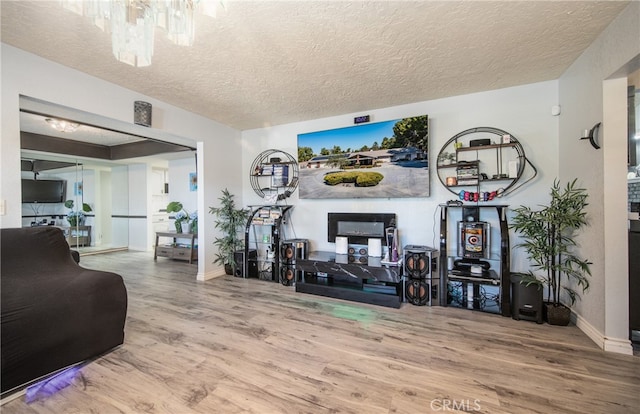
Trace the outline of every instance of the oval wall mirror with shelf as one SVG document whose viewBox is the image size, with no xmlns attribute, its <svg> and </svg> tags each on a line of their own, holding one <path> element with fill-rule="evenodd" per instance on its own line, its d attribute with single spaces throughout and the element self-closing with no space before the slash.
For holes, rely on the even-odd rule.
<svg viewBox="0 0 640 414">
<path fill-rule="evenodd" d="M 521 143 L 509 132 L 497 128 L 487 127 L 477 127 L 462 131 L 449 139 L 442 147 L 437 157 L 437 176 L 444 187 L 462 201 L 490 201 L 514 191 L 533 179 L 537 174 L 536 168 L 526 156 Z"/>
</svg>

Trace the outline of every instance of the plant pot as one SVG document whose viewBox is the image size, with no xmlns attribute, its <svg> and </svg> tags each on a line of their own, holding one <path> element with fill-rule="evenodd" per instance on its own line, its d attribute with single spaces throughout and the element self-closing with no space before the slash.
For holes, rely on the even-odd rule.
<svg viewBox="0 0 640 414">
<path fill-rule="evenodd" d="M 561 304 L 557 305 L 557 306 L 551 303 L 545 303 L 544 310 L 545 308 L 545 318 L 547 322 L 551 325 L 562 326 L 566 326 L 570 323 L 571 309 Z"/>
<path fill-rule="evenodd" d="M 224 267 L 226 276 L 227 275 L 232 275 L 234 274 L 233 267 L 231 264 L 225 264 Z"/>
</svg>

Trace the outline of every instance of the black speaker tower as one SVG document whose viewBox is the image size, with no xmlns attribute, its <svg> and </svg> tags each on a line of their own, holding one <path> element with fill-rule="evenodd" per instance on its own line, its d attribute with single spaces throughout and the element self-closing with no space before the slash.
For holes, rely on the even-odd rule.
<svg viewBox="0 0 640 414">
<path fill-rule="evenodd" d="M 293 286 L 297 280 L 301 279 L 300 271 L 296 271 L 295 264 L 297 259 L 306 259 L 308 256 L 308 251 L 309 243 L 307 239 L 291 239 L 289 240 L 283 240 L 280 245 L 280 283 L 286 286 Z"/>
<path fill-rule="evenodd" d="M 440 289 L 438 266 L 439 251 L 430 247 L 419 245 L 408 245 L 403 248 L 404 254 L 404 271 L 405 283 L 404 287 L 406 300 L 413 305 L 422 306 L 426 305 L 431 306 L 438 303 L 438 299 L 440 294 Z"/>
</svg>

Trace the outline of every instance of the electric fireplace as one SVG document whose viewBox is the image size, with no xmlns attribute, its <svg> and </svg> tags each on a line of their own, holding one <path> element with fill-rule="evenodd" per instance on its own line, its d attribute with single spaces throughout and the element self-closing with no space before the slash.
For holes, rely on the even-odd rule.
<svg viewBox="0 0 640 414">
<path fill-rule="evenodd" d="M 369 238 L 377 238 L 381 239 L 383 245 L 387 245 L 386 228 L 396 228 L 396 215 L 393 213 L 328 213 L 328 242 L 335 242 L 337 237 L 348 237 L 349 244 L 366 245 Z"/>
</svg>

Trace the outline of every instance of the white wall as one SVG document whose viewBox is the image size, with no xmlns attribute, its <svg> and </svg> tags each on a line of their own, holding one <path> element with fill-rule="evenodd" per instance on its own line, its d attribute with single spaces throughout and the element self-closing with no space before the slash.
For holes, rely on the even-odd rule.
<svg viewBox="0 0 640 414">
<path fill-rule="evenodd" d="M 199 145 L 202 150 L 198 155 L 198 162 L 208 177 L 201 177 L 199 184 L 202 189 L 198 194 L 198 209 L 202 210 L 216 204 L 219 191 L 224 187 L 241 188 L 244 177 L 239 161 L 241 157 L 240 133 L 236 130 L 166 103 L 41 58 L 0 42 L 1 64 L 1 97 L 0 168 L 2 172 L 0 179 L 0 201 L 5 203 L 5 215 L 0 216 L 0 228 L 21 226 L 20 171 L 20 140 L 19 95 L 24 95 L 124 122 L 133 123 L 133 102 L 140 99 L 149 102 L 154 106 L 154 127 L 179 137 L 185 137 L 179 143 L 191 142 L 194 147 Z M 223 273 L 220 268 L 212 264 L 215 251 L 201 247 L 211 245 L 215 233 L 212 216 L 205 214 L 200 222 L 199 243 L 198 279 L 205 279 Z M 112 200 L 115 206 L 118 200 Z"/>
<path fill-rule="evenodd" d="M 196 173 L 196 165 L 195 154 L 188 158 L 177 160 L 173 160 L 169 161 L 169 174 L 168 178 L 169 188 L 169 201 L 180 201 L 187 212 L 192 213 L 197 210 L 197 191 L 190 191 L 189 180 L 190 173 Z"/>
<path fill-rule="evenodd" d="M 111 170 L 111 185 L 112 189 L 110 210 L 113 217 L 111 221 L 111 237 L 112 245 L 116 247 L 128 246 L 129 242 L 129 221 L 128 217 L 129 213 L 129 175 L 127 166 L 116 167 Z"/>
<path fill-rule="evenodd" d="M 196 162 L 195 153 L 191 157 L 177 160 L 172 160 L 168 162 L 168 177 L 167 181 L 169 185 L 169 191 L 166 204 L 161 208 L 165 209 L 167 204 L 174 201 L 182 203 L 184 210 L 191 215 L 192 213 L 197 212 L 198 199 L 197 196 L 197 191 L 191 191 L 190 186 L 190 174 L 196 172 Z M 168 227 L 170 231 L 174 231 L 175 225 L 174 220 L 170 220 Z M 176 213 L 170 213 L 168 217 L 173 217 Z"/>
<path fill-rule="evenodd" d="M 95 215 L 100 222 L 100 231 L 95 232 L 95 245 L 109 245 L 113 246 L 112 240 L 113 236 L 111 219 L 112 211 L 113 187 L 111 179 L 112 174 L 110 170 L 97 170 L 98 178 L 95 180 L 100 182 L 100 204 L 95 209 Z"/>
<path fill-rule="evenodd" d="M 148 222 L 147 216 L 148 208 L 151 198 L 151 191 L 148 178 L 150 174 L 150 168 L 145 164 L 130 164 L 128 167 L 128 213 L 129 217 L 128 222 L 128 227 L 129 239 L 128 246 L 130 250 L 148 251 L 150 244 L 147 236 Z"/>
<path fill-rule="evenodd" d="M 506 130 L 520 140 L 528 157 L 539 170 L 539 176 L 523 188 L 497 201 L 515 207 L 522 204 L 533 205 L 547 201 L 548 189 L 558 173 L 557 164 L 558 138 L 558 118 L 551 115 L 551 107 L 558 104 L 557 82 L 551 81 L 517 87 L 393 107 L 334 117 L 247 131 L 243 131 L 243 174 L 248 177 L 251 164 L 259 153 L 270 148 L 280 149 L 297 157 L 297 134 L 343 127 L 352 125 L 354 115 L 370 114 L 373 122 L 427 114 L 430 118 L 430 164 L 435 167 L 437 154 L 444 143 L 455 134 L 472 127 L 487 126 Z M 441 185 L 432 167 L 430 180 L 431 196 L 424 198 L 375 199 L 335 199 L 329 200 L 299 199 L 297 190 L 288 202 L 295 205 L 292 211 L 292 228 L 286 228 L 286 237 L 309 238 L 312 250 L 333 250 L 335 245 L 327 242 L 326 219 L 328 212 L 388 212 L 397 214 L 401 244 L 420 244 L 438 247 L 437 234 L 439 230 L 437 220 L 438 205 L 455 197 Z M 247 204 L 259 204 L 261 200 L 256 196 L 245 177 L 244 199 Z M 524 270 L 523 256 L 514 252 L 512 270 Z"/>
<path fill-rule="evenodd" d="M 626 210 L 627 206 L 626 159 L 626 88 L 620 86 L 627 81 L 603 82 L 617 72 L 614 78 L 625 77 L 626 73 L 620 70 L 640 54 L 640 3 L 633 1 L 559 79 L 559 92 L 561 106 L 559 161 L 560 177 L 565 181 L 578 176 L 580 184 L 588 190 L 590 205 L 588 209 L 590 225 L 579 237 L 581 255 L 593 261 L 591 288 L 575 306 L 578 317 L 578 325 L 605 349 L 612 347 L 622 352 L 631 352 L 628 336 L 628 287 Z M 578 140 L 584 130 L 592 127 L 598 122 L 603 122 L 600 135 L 601 149 L 595 150 L 588 142 Z M 604 108 L 605 94 L 610 107 Z"/>
</svg>

